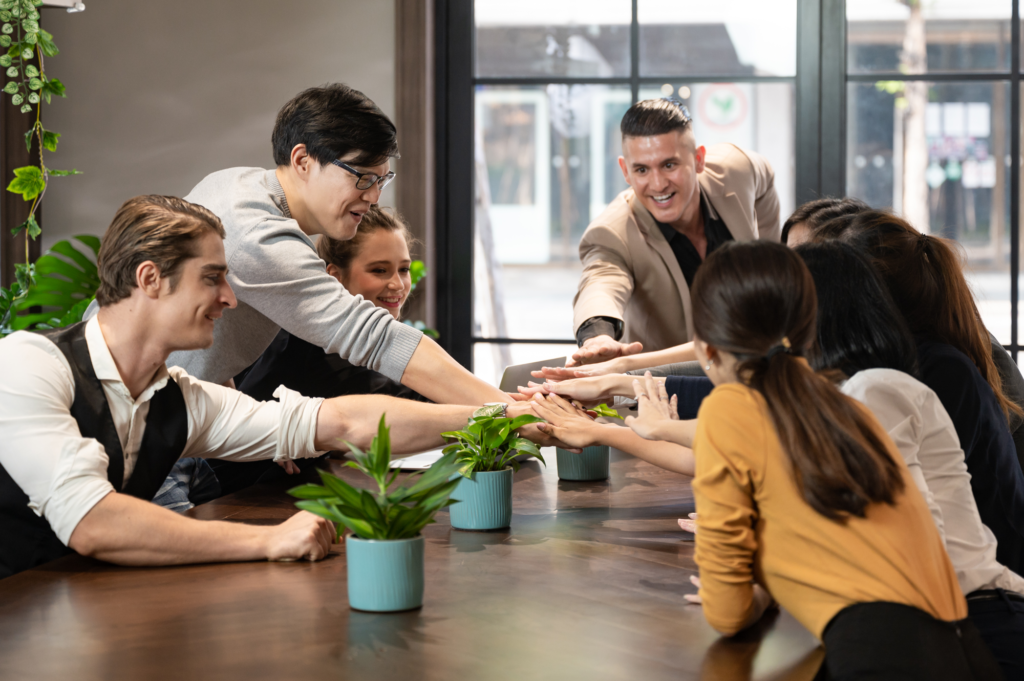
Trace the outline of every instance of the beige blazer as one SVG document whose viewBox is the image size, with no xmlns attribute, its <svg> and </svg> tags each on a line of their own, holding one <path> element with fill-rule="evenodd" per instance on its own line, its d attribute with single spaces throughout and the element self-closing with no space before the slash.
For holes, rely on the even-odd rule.
<svg viewBox="0 0 1024 681">
<path fill-rule="evenodd" d="M 624 324 L 623 342 L 641 341 L 645 351 L 659 350 L 692 341 L 691 301 L 689 289 L 672 249 L 650 214 L 636 198 L 632 188 L 622 193 L 589 225 L 582 238 L 579 248 L 583 271 L 574 301 L 574 332 L 589 318 L 601 316 L 622 320 Z M 746 241 L 758 239 L 780 241 L 779 201 L 774 186 L 773 169 L 764 157 L 728 143 L 707 147 L 704 172 L 698 175 L 698 182 L 712 209 L 723 221 L 736 241 Z"/>
</svg>

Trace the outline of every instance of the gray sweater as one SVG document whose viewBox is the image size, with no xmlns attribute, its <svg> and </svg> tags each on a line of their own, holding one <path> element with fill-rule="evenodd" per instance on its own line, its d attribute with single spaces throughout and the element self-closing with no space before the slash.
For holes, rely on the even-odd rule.
<svg viewBox="0 0 1024 681">
<path fill-rule="evenodd" d="M 224 317 L 215 324 L 214 344 L 206 350 L 174 352 L 166 364 L 184 368 L 189 374 L 214 383 L 224 383 L 257 360 L 282 328 L 302 339 L 338 355 L 356 365 L 369 367 L 399 382 L 423 334 L 399 322 L 385 310 L 358 296 L 353 296 L 326 271 L 324 262 L 318 257 L 314 244 L 290 215 L 285 196 L 274 170 L 255 168 L 232 168 L 208 175 L 184 198 L 207 208 L 220 217 L 226 230 L 225 249 L 229 269 L 228 280 L 238 300 L 238 308 L 225 310 Z"/>
</svg>

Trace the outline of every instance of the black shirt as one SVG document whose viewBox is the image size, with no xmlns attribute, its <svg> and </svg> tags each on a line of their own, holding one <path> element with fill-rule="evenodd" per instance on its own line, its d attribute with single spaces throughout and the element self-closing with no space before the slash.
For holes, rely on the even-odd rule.
<svg viewBox="0 0 1024 681">
<path fill-rule="evenodd" d="M 273 393 L 280 384 L 309 397 L 331 398 L 343 395 L 364 394 L 383 394 L 421 401 L 430 401 L 414 391 L 369 368 L 354 365 L 333 353 L 327 353 L 322 349 L 295 336 L 282 329 L 268 348 L 255 363 L 235 379 L 238 390 L 260 401 L 273 400 Z"/>
<path fill-rule="evenodd" d="M 668 242 L 676 257 L 688 286 L 692 286 L 696 272 L 703 260 L 689 239 L 668 225 L 655 221 Z M 700 207 L 707 241 L 706 256 L 710 254 L 725 242 L 733 240 L 733 236 L 723 221 L 712 212 L 703 191 L 700 191 Z M 608 335 L 620 341 L 623 331 L 623 324 L 620 320 L 604 317 L 593 317 L 583 322 L 577 331 L 576 337 L 578 345 L 582 345 L 587 339 L 601 335 Z"/>
<path fill-rule="evenodd" d="M 694 277 L 703 260 L 694 245 L 687 237 L 670 226 L 656 221 L 676 257 L 688 286 L 692 287 Z M 722 220 L 712 213 L 703 192 L 700 192 L 700 206 L 707 242 L 705 258 L 723 244 L 734 239 L 732 235 Z"/>
<path fill-rule="evenodd" d="M 960 351 L 947 344 L 919 338 L 918 347 L 921 381 L 936 393 L 954 424 L 971 478 L 971 486 L 982 522 L 992 530 L 998 541 L 996 560 L 1020 575 L 1024 569 L 1024 479 L 1006 418 L 991 388 L 971 360 Z"/>
</svg>

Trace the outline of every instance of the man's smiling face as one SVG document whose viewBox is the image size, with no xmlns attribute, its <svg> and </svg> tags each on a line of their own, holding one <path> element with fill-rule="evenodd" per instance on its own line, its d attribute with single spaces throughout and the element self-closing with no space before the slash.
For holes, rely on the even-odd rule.
<svg viewBox="0 0 1024 681">
<path fill-rule="evenodd" d="M 316 223 L 308 233 L 320 233 L 341 241 L 353 238 L 364 214 L 379 201 L 382 189 L 375 183 L 369 189 L 361 190 L 356 188 L 357 177 L 350 172 L 333 164 L 322 165 L 311 159 L 305 193 L 305 201 L 311 216 Z M 354 165 L 348 159 L 357 157 L 359 153 L 352 153 L 341 159 L 361 173 L 373 173 L 383 177 L 391 170 L 389 161 L 373 166 Z"/>
<path fill-rule="evenodd" d="M 226 279 L 227 267 L 222 237 L 211 230 L 195 240 L 195 257 L 188 258 L 180 266 L 175 287 L 170 285 L 172 277 L 161 277 L 161 323 L 165 325 L 166 338 L 170 339 L 174 350 L 186 350 L 208 348 L 213 344 L 213 333 L 215 321 L 221 317 L 225 308 L 235 307 L 237 302 L 232 290 Z"/>
<path fill-rule="evenodd" d="M 627 183 L 631 186 L 642 205 L 661 223 L 672 224 L 680 220 L 699 197 L 697 174 L 704 171 L 704 147 L 696 147 L 692 132 L 687 131 L 644 137 L 625 137 L 622 144 L 623 154 L 618 160 Z"/>
</svg>

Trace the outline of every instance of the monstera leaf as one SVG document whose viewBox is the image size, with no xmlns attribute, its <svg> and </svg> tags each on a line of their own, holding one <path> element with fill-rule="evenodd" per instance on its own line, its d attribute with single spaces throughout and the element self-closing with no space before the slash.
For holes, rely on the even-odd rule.
<svg viewBox="0 0 1024 681">
<path fill-rule="evenodd" d="M 79 320 L 89 302 L 94 296 L 99 284 L 98 272 L 95 262 L 101 242 L 96 236 L 80 235 L 73 238 L 86 247 L 91 254 L 91 259 L 84 251 L 74 247 L 69 241 L 59 241 L 35 262 L 35 281 L 29 288 L 27 296 L 18 303 L 19 314 L 11 320 L 11 329 L 16 330 L 39 327 L 46 328 L 61 327 Z M 43 307 L 41 312 L 23 313 L 33 307 Z"/>
</svg>

